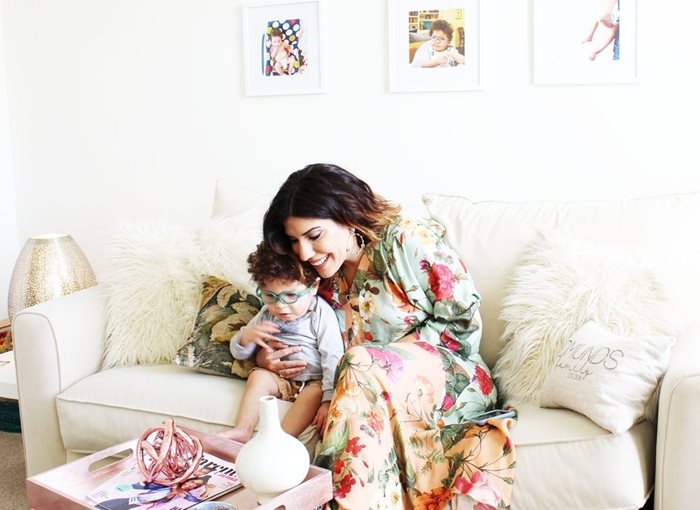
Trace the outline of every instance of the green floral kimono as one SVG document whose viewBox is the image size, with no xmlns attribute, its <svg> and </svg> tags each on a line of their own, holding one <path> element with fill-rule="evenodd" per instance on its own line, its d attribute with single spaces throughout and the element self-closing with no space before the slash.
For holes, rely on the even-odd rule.
<svg viewBox="0 0 700 510">
<path fill-rule="evenodd" d="M 355 510 L 395 508 L 442 509 L 455 494 L 463 494 L 474 509 L 509 508 L 516 460 L 509 436 L 510 420 L 492 420 L 482 426 L 464 421 L 495 406 L 497 395 L 488 370 L 479 353 L 480 334 L 479 297 L 466 268 L 455 252 L 429 226 L 411 219 L 402 219 L 386 228 L 381 241 L 365 249 L 351 290 L 340 274 L 325 295 L 338 314 L 347 350 L 338 365 L 334 397 L 329 412 L 326 431 L 315 463 L 333 471 L 335 505 Z"/>
</svg>

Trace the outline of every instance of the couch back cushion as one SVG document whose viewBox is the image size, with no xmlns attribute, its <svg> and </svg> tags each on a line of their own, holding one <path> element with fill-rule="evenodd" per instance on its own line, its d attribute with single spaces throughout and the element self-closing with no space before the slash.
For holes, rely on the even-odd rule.
<svg viewBox="0 0 700 510">
<path fill-rule="evenodd" d="M 251 190 L 241 185 L 239 179 L 229 178 L 219 178 L 216 182 L 214 201 L 212 213 L 212 217 L 221 216 L 236 216 L 240 214 L 255 214 L 262 218 L 274 196 L 268 195 Z"/>
<path fill-rule="evenodd" d="M 464 260 L 482 296 L 481 312 L 484 323 L 481 351 L 486 362 L 492 367 L 503 345 L 502 336 L 504 325 L 499 317 L 505 292 L 510 282 L 511 275 L 526 247 L 542 233 L 557 232 L 572 239 L 610 244 L 635 257 L 641 257 L 658 262 L 659 271 L 664 275 L 672 303 L 678 313 L 678 320 L 683 321 L 692 317 L 693 288 L 700 280 L 697 261 L 700 254 L 700 242 L 697 230 L 697 220 L 700 216 L 700 193 L 676 194 L 626 200 L 578 201 L 558 202 L 475 202 L 463 197 L 430 193 L 423 196 L 423 202 L 427 207 L 430 217 L 445 226 L 445 237 Z"/>
</svg>

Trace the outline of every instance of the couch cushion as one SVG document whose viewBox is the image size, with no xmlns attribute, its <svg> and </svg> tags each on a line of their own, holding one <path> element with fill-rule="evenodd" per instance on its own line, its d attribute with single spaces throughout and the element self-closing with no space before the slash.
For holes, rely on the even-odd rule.
<svg viewBox="0 0 700 510">
<path fill-rule="evenodd" d="M 580 414 L 565 409 L 546 409 L 535 406 L 518 407 L 519 419 L 512 431 L 512 439 L 516 449 L 517 463 L 512 510 L 550 509 L 585 510 L 596 508 L 621 509 L 641 508 L 653 485 L 655 446 L 655 428 L 647 421 L 642 421 L 623 433 L 615 435 L 601 428 Z"/>
<path fill-rule="evenodd" d="M 228 178 L 221 178 L 217 180 L 216 185 L 212 216 L 233 216 L 245 213 L 252 212 L 262 218 L 273 197 L 272 196 L 254 191 L 241 186 L 240 179 Z"/>
<path fill-rule="evenodd" d="M 464 197 L 435 194 L 426 194 L 423 199 L 431 218 L 441 223 L 446 229 L 446 238 L 463 258 L 482 297 L 481 313 L 484 324 L 481 355 L 491 367 L 502 347 L 501 339 L 504 324 L 498 319 L 504 292 L 512 272 L 527 244 L 543 231 L 556 231 L 572 239 L 609 243 L 639 254 L 645 254 L 659 261 L 659 268 L 665 275 L 673 308 L 680 311 L 682 319 L 693 318 L 694 286 L 699 281 L 697 260 L 700 250 L 696 221 L 700 214 L 700 193 L 688 193 L 624 200 L 552 202 L 473 202 Z"/>
<path fill-rule="evenodd" d="M 193 369 L 174 365 L 138 365 L 103 370 L 76 383 L 57 397 L 57 406 L 61 432 L 66 449 L 84 453 L 94 452 L 136 437 L 149 427 L 161 423 L 165 417 L 173 417 L 178 424 L 213 433 L 232 427 L 245 387 L 245 380 L 200 373 Z M 280 401 L 280 416 L 284 415 L 291 404 Z"/>
</svg>

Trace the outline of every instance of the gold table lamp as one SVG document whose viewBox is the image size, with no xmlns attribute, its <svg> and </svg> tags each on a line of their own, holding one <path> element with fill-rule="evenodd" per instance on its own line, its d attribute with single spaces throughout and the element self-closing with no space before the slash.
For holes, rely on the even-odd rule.
<svg viewBox="0 0 700 510">
<path fill-rule="evenodd" d="M 38 303 L 96 285 L 97 283 L 93 270 L 83 252 L 70 235 L 61 233 L 32 236 L 27 240 L 17 259 L 10 281 L 8 304 L 8 310 L 10 321 L 18 311 Z"/>
</svg>

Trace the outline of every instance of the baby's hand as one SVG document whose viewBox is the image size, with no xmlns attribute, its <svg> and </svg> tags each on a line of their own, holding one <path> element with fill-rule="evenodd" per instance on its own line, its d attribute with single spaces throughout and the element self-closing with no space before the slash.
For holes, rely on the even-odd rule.
<svg viewBox="0 0 700 510">
<path fill-rule="evenodd" d="M 441 56 L 434 57 L 431 61 L 433 67 L 437 67 L 445 65 L 447 65 L 448 61 L 446 55 L 439 55 Z"/>
<path fill-rule="evenodd" d="M 272 349 L 267 344 L 268 339 L 278 341 L 280 340 L 273 335 L 280 332 L 279 327 L 274 323 L 270 321 L 263 321 L 251 326 L 247 326 L 242 329 L 242 333 L 240 339 L 240 344 L 244 347 L 252 343 L 256 344 L 266 351 L 271 351 Z"/>
<path fill-rule="evenodd" d="M 323 435 L 324 431 L 330 404 L 330 401 L 326 401 L 321 404 L 312 423 L 320 435 Z"/>
</svg>

